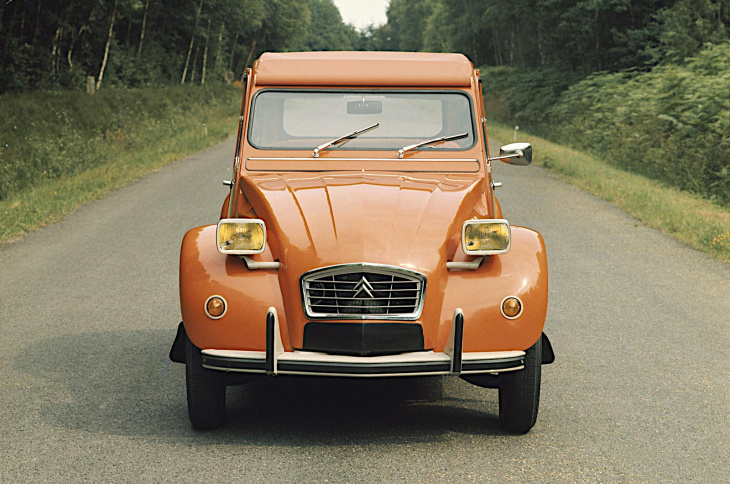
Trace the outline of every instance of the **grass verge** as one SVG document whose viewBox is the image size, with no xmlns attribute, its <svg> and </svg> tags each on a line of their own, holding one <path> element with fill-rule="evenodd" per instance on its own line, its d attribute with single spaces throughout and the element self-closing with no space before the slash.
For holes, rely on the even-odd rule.
<svg viewBox="0 0 730 484">
<path fill-rule="evenodd" d="M 520 131 L 519 140 L 533 143 L 535 154 L 534 163 L 545 168 L 563 180 L 619 207 L 650 227 L 658 229 L 684 243 L 726 263 L 730 263 L 730 211 L 709 201 L 653 180 L 612 167 L 593 156 L 556 144 Z M 501 140 L 513 139 L 513 128 L 494 122 L 490 122 L 489 133 L 491 137 Z"/>
<path fill-rule="evenodd" d="M 116 143 L 112 139 L 103 150 L 105 157 L 103 163 L 79 172 L 41 181 L 29 187 L 19 190 L 0 202 L 0 245 L 37 228 L 54 223 L 85 204 L 104 197 L 110 192 L 197 151 L 220 142 L 236 131 L 237 123 L 237 108 L 236 103 L 205 112 L 207 136 L 202 123 L 189 122 L 165 132 L 164 136 L 150 137 L 139 143 Z"/>
</svg>

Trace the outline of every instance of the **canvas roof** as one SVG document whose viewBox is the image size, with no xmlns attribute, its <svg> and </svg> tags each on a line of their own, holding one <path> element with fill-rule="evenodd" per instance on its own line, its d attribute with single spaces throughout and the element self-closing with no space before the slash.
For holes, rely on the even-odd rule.
<svg viewBox="0 0 730 484">
<path fill-rule="evenodd" d="M 286 86 L 333 86 L 454 87 L 470 87 L 473 68 L 471 63 L 463 54 L 407 52 L 338 52 L 327 52 L 264 53 L 255 64 L 253 72 L 255 85 Z"/>
</svg>

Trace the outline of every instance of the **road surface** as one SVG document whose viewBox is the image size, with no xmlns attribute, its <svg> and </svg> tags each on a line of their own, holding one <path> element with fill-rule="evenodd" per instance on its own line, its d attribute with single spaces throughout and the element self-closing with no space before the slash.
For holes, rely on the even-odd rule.
<svg viewBox="0 0 730 484">
<path fill-rule="evenodd" d="M 458 379 L 446 378 L 441 396 L 438 381 L 399 382 L 272 378 L 229 390 L 228 421 L 222 429 L 205 433 L 193 431 L 187 418 L 183 367 L 166 359 L 179 319 L 177 279 L 179 244 L 188 227 L 215 222 L 226 190 L 221 184 L 232 161 L 233 141 L 228 141 L 159 171 L 80 210 L 63 221 L 0 248 L 0 482 L 155 482 L 231 481 L 238 482 L 641 482 L 725 482 L 730 471 L 730 268 L 645 226 L 616 208 L 563 183 L 538 167 L 513 167 L 498 163 L 495 169 L 505 216 L 514 224 L 532 227 L 544 234 L 549 254 L 551 299 L 546 327 L 558 359 L 544 369 L 540 411 L 536 427 L 526 436 L 507 435 L 498 428 L 497 391 L 476 388 Z"/>
</svg>

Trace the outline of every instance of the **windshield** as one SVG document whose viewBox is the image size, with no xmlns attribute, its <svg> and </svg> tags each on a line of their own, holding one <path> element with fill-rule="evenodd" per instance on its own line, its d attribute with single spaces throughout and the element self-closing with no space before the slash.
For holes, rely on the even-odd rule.
<svg viewBox="0 0 730 484">
<path fill-rule="evenodd" d="M 397 150 L 405 146 L 440 137 L 466 133 L 462 138 L 421 146 L 417 150 L 462 150 L 472 147 L 475 141 L 472 110 L 469 96 L 460 92 L 426 92 L 422 91 L 396 92 L 349 91 L 345 92 L 265 90 L 259 92 L 254 98 L 248 138 L 252 146 L 263 149 L 297 149 L 310 150 L 341 137 L 345 134 L 379 122 L 379 127 L 326 148 L 330 150 Z"/>
</svg>

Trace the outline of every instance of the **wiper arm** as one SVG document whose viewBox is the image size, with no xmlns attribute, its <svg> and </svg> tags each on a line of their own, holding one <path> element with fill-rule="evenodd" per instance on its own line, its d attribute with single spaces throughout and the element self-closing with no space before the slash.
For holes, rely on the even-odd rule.
<svg viewBox="0 0 730 484">
<path fill-rule="evenodd" d="M 379 127 L 379 122 L 372 125 L 362 129 L 353 131 L 345 135 L 328 142 L 317 147 L 313 151 L 313 157 L 315 158 L 319 157 L 319 152 L 323 151 L 331 146 L 336 145 L 346 140 L 355 138 L 361 134 L 369 131 L 378 127 Z"/>
<path fill-rule="evenodd" d="M 405 153 L 419 147 L 430 144 L 445 141 L 460 139 L 468 136 L 467 132 L 455 135 L 445 136 L 421 142 L 412 145 L 406 146 L 398 150 L 398 158 L 403 158 L 404 154 Z"/>
</svg>

